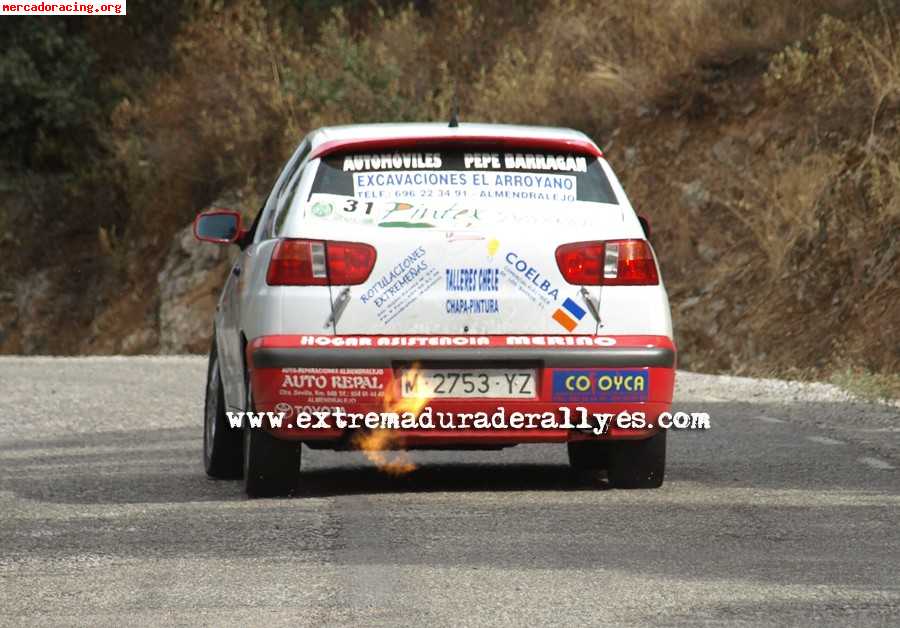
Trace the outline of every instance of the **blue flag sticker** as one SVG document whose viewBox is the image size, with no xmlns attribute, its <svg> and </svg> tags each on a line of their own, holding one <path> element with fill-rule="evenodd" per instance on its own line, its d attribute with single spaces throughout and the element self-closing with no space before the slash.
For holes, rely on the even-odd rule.
<svg viewBox="0 0 900 628">
<path fill-rule="evenodd" d="M 582 308 L 570 298 L 566 298 L 562 306 L 555 311 L 552 317 L 555 320 L 571 333 L 576 328 L 578 323 L 585 315 L 586 311 Z"/>
</svg>

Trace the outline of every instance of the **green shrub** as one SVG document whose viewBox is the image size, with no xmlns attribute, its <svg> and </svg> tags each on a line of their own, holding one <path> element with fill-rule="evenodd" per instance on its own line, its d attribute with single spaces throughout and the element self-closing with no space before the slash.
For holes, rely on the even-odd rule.
<svg viewBox="0 0 900 628">
<path fill-rule="evenodd" d="M 49 166 L 58 169 L 76 162 L 86 137 L 91 133 L 90 123 L 98 112 L 93 72 L 96 55 L 79 32 L 70 32 L 66 20 L 50 18 L 43 19 L 7 17 L 0 21 L 0 41 L 5 42 L 0 52 L 0 143 L 0 152 L 11 165 L 22 163 L 35 167 Z"/>
</svg>

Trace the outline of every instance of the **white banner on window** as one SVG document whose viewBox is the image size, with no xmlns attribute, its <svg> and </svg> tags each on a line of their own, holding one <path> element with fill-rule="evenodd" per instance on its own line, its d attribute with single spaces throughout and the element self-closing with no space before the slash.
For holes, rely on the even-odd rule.
<svg viewBox="0 0 900 628">
<path fill-rule="evenodd" d="M 575 176 L 558 174 L 482 171 L 427 170 L 423 171 L 401 171 L 353 173 L 354 197 L 369 200 L 439 199 L 468 200 L 490 200 L 495 199 L 569 202 L 577 200 L 577 185 Z"/>
</svg>

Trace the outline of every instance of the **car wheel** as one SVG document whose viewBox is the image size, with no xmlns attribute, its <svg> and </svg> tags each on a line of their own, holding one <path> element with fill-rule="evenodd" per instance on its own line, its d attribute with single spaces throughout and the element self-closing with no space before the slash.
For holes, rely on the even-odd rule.
<svg viewBox="0 0 900 628">
<path fill-rule="evenodd" d="M 646 488 L 658 488 L 663 484 L 665 467 L 666 451 L 666 430 L 659 430 L 654 436 L 642 440 L 617 442 L 611 452 L 608 470 L 608 476 L 610 485 L 615 488 L 631 489 Z"/>
<path fill-rule="evenodd" d="M 245 490 L 249 497 L 270 497 L 291 495 L 295 492 L 300 478 L 301 450 L 301 443 L 277 439 L 261 428 L 253 428 L 245 421 L 243 431 L 243 462 Z M 253 409 L 252 397 L 248 394 L 248 411 Z"/>
<path fill-rule="evenodd" d="M 607 468 L 610 454 L 610 442 L 606 441 L 587 440 L 585 441 L 576 441 L 567 443 L 569 462 L 571 467 L 576 470 L 598 470 Z"/>
<path fill-rule="evenodd" d="M 204 409 L 203 456 L 205 471 L 210 477 L 220 479 L 240 479 L 242 472 L 242 430 L 230 427 L 225 411 L 225 402 L 215 340 L 214 336 L 209 356 L 209 361 Z"/>
</svg>

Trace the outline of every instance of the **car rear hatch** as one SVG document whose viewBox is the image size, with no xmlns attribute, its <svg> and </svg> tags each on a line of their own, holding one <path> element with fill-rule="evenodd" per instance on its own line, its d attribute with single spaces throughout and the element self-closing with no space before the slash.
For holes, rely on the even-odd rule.
<svg viewBox="0 0 900 628">
<path fill-rule="evenodd" d="M 346 197 L 314 194 L 307 207 L 307 235 L 333 240 L 337 220 L 341 240 L 367 243 L 375 248 L 377 259 L 368 278 L 359 285 L 331 287 L 334 334 L 595 334 L 598 322 L 594 313 L 600 287 L 571 285 L 563 278 L 555 255 L 562 244 L 619 237 L 623 228 L 620 208 L 587 203 L 562 205 L 523 203 L 462 204 L 450 202 L 406 203 L 394 202 L 358 203 L 355 209 Z"/>
</svg>

